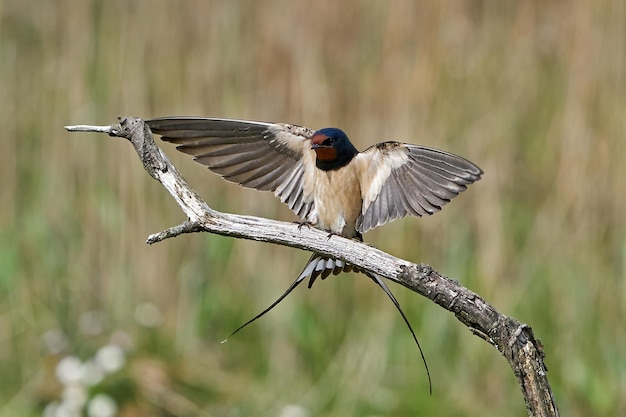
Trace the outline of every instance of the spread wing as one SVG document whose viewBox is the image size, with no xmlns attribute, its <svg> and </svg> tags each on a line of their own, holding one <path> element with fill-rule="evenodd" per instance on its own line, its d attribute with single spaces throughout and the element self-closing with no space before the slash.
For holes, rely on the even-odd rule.
<svg viewBox="0 0 626 417">
<path fill-rule="evenodd" d="M 315 132 L 310 129 L 294 125 L 227 119 L 182 117 L 155 118 L 146 122 L 153 132 L 162 135 L 163 140 L 178 144 L 177 150 L 194 156 L 195 161 L 204 165 L 227 180 L 247 187 L 265 191 L 273 191 L 277 197 L 301 218 L 305 219 L 313 209 L 313 170 L 315 166 L 315 153 L 311 149 L 309 137 Z"/>
<path fill-rule="evenodd" d="M 464 158 L 439 150 L 413 145 L 394 142 L 385 142 L 373 146 L 356 156 L 355 161 L 360 172 L 361 184 L 361 191 L 363 202 L 361 214 L 356 225 L 357 230 L 362 233 L 393 220 L 407 215 L 420 216 L 434 214 L 453 198 L 466 189 L 468 185 L 480 179 L 483 172 L 479 167 Z"/>
</svg>

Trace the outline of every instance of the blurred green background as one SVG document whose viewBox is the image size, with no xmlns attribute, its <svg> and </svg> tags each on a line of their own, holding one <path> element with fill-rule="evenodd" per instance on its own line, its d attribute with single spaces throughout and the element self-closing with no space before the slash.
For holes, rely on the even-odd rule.
<svg viewBox="0 0 626 417">
<path fill-rule="evenodd" d="M 392 287 L 419 335 L 433 376 L 434 392 L 430 397 L 423 365 L 404 323 L 381 291 L 361 275 L 342 275 L 296 291 L 271 313 L 222 345 L 219 341 L 266 306 L 288 286 L 310 255 L 295 249 L 208 235 L 186 235 L 147 247 L 146 235 L 184 221 L 182 213 L 163 188 L 147 176 L 128 142 L 96 134 L 68 133 L 62 127 L 69 124 L 111 124 L 119 114 L 136 116 L 199 115 L 297 123 L 313 128 L 341 126 L 360 150 L 382 140 L 398 140 L 436 147 L 465 156 L 485 169 L 485 177 L 433 218 L 400 220 L 367 234 L 366 241 L 400 258 L 429 264 L 485 297 L 500 311 L 530 325 L 544 344 L 549 377 L 563 416 L 610 416 L 626 414 L 626 141 L 626 4 L 619 1 L 386 2 L 321 0 L 316 2 L 264 1 L 8 1 L 0 2 L 0 416 L 57 416 L 61 405 L 78 395 L 76 411 L 100 393 L 112 400 L 119 416 L 444 416 L 525 415 L 524 405 L 513 373 L 499 352 L 472 334 L 449 313 L 398 285 Z M 163 147 L 196 190 L 216 209 L 292 221 L 294 216 L 272 196 L 228 184 L 163 143 Z M 124 348 L 122 368 L 88 383 L 79 377 L 64 377 L 59 361 L 70 356 L 88 364 L 110 343 Z"/>
</svg>

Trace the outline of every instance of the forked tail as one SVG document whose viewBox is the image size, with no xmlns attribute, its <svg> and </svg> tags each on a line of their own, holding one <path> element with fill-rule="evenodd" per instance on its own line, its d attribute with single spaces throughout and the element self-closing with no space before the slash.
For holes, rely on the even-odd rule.
<svg viewBox="0 0 626 417">
<path fill-rule="evenodd" d="M 277 305 L 305 279 L 310 276 L 308 287 L 310 288 L 317 277 L 324 279 L 331 274 L 337 275 L 341 272 L 347 272 L 351 271 L 363 273 L 373 280 L 387 295 L 401 315 L 411 334 L 419 350 L 427 374 L 429 385 L 429 392 L 432 396 L 432 382 L 428 366 L 423 351 L 416 335 L 407 317 L 403 311 L 399 303 L 381 276 L 355 267 L 342 261 L 322 256 L 314 253 L 298 277 L 292 283 L 284 293 L 270 305 L 265 309 L 254 317 L 237 328 L 228 338 L 224 339 L 221 343 L 225 343 L 228 339 L 248 325 L 260 318 L 270 311 Z"/>
</svg>

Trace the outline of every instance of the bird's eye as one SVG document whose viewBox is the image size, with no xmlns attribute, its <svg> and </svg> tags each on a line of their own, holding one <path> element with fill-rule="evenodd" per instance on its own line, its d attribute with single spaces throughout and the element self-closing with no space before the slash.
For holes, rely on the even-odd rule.
<svg viewBox="0 0 626 417">
<path fill-rule="evenodd" d="M 324 140 L 323 145 L 325 146 L 329 146 L 333 145 L 334 141 L 333 138 L 326 138 L 328 139 Z"/>
</svg>

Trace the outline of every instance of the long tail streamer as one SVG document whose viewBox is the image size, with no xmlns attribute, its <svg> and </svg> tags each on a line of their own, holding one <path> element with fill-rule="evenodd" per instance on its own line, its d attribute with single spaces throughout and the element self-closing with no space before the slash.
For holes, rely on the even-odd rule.
<svg viewBox="0 0 626 417">
<path fill-rule="evenodd" d="M 381 276 L 362 270 L 358 270 L 366 275 L 370 278 L 385 292 L 396 308 L 402 317 L 412 336 L 419 350 L 426 371 L 429 384 L 429 392 L 432 396 L 432 382 L 430 372 L 422 348 L 414 331 L 407 317 L 403 311 L 399 303 Z M 225 343 L 231 337 L 248 325 L 265 315 L 281 302 L 288 295 L 306 278 L 311 275 L 317 262 L 311 262 L 320 255 L 314 254 L 309 261 L 301 273 L 292 283 L 283 294 L 265 309 L 254 317 L 243 324 L 234 331 L 225 339 L 220 343 Z M 312 283 L 310 282 L 309 288 Z"/>
</svg>

